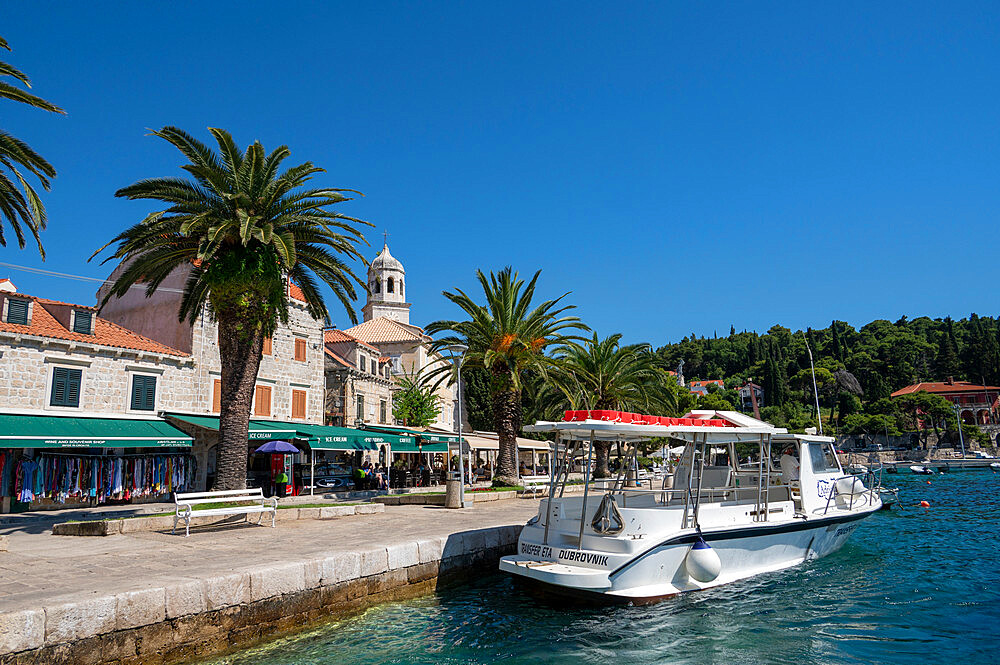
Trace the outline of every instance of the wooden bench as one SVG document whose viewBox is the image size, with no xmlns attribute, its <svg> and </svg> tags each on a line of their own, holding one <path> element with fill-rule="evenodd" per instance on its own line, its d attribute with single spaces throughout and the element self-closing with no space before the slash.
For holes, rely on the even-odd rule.
<svg viewBox="0 0 1000 665">
<path fill-rule="evenodd" d="M 542 490 L 543 491 L 548 489 L 551 479 L 548 475 L 526 475 L 519 478 L 526 491 L 531 490 L 533 498 L 538 490 Z"/>
<path fill-rule="evenodd" d="M 246 514 L 248 522 L 251 514 L 258 514 L 258 525 L 264 513 L 271 512 L 273 528 L 275 526 L 277 503 L 277 497 L 265 498 L 261 488 L 249 489 L 186 493 L 175 493 L 175 509 L 173 533 L 175 533 L 177 524 L 180 519 L 185 520 L 186 536 L 189 536 L 191 517 L 195 511 L 200 516 L 234 515 Z M 229 506 L 193 510 L 194 505 L 207 503 L 239 503 L 245 505 Z"/>
</svg>

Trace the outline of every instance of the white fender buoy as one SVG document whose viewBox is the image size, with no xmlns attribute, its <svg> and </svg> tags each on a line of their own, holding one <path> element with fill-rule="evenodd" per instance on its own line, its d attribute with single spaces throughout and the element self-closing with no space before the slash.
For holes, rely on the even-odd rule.
<svg viewBox="0 0 1000 665">
<path fill-rule="evenodd" d="M 706 583 L 715 580 L 721 572 L 722 564 L 718 555 L 700 536 L 692 547 L 685 559 L 685 567 L 690 577 L 700 582 Z"/>
</svg>

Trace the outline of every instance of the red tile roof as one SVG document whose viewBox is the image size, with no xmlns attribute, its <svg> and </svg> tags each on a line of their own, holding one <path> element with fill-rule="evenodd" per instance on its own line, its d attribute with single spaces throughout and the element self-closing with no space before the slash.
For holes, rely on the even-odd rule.
<svg viewBox="0 0 1000 665">
<path fill-rule="evenodd" d="M 295 300 L 302 302 L 307 302 L 304 294 L 299 286 L 293 282 L 289 281 L 288 288 L 288 293 L 289 297 Z"/>
<path fill-rule="evenodd" d="M 339 329 L 334 329 L 324 331 L 324 343 L 328 344 L 332 343 L 349 342 L 357 343 L 374 352 L 379 352 L 379 349 Z"/>
<path fill-rule="evenodd" d="M 419 327 L 400 323 L 387 317 L 379 317 L 348 329 L 346 332 L 365 342 L 372 344 L 400 342 L 420 342 L 424 341 L 425 336 Z"/>
<path fill-rule="evenodd" d="M 944 382 L 923 382 L 911 385 L 891 393 L 892 398 L 893 397 L 924 391 L 929 393 L 942 394 L 972 392 L 989 391 L 1000 392 L 1000 387 L 994 386 L 986 386 L 963 381 L 956 381 L 952 383 Z"/>
<path fill-rule="evenodd" d="M 688 382 L 689 386 L 707 387 L 709 384 L 714 384 L 724 388 L 724 381 L 720 379 L 721 380 L 702 380 L 692 381 Z"/>
<path fill-rule="evenodd" d="M 96 312 L 96 307 L 78 305 L 34 297 L 23 294 L 11 296 L 25 298 L 34 301 L 29 325 L 20 325 L 0 322 L 0 331 L 42 337 L 120 348 L 174 356 L 187 357 L 189 354 L 172 348 L 94 315 L 93 322 L 94 334 L 90 335 L 74 332 L 63 325 L 47 310 L 46 306 L 66 306 Z"/>
</svg>

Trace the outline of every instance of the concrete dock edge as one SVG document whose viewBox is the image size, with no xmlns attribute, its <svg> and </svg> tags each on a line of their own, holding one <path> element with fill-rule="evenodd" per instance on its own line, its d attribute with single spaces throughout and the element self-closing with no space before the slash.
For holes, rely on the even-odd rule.
<svg viewBox="0 0 1000 665">
<path fill-rule="evenodd" d="M 343 618 L 376 604 L 423 595 L 446 583 L 480 571 L 495 571 L 499 557 L 514 551 L 521 525 L 508 525 L 459 532 L 443 537 L 333 554 L 328 557 L 267 565 L 194 580 L 197 571 L 175 584 L 0 614 L 0 665 L 172 665 L 231 651 L 332 619 Z"/>
</svg>

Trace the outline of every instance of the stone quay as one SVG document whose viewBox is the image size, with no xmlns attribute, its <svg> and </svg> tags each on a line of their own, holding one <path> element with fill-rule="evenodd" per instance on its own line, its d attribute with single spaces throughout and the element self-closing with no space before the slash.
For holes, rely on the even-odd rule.
<svg viewBox="0 0 1000 665">
<path fill-rule="evenodd" d="M 441 584 L 495 571 L 498 557 L 514 550 L 521 525 L 537 511 L 537 502 L 514 499 L 475 503 L 471 508 L 452 510 L 430 505 L 393 505 L 384 512 L 323 520 L 281 520 L 275 528 L 250 524 L 209 526 L 193 529 L 190 538 L 164 531 L 123 533 L 100 538 L 54 536 L 46 524 L 33 529 L 30 523 L 0 529 L 7 537 L 8 551 L 0 553 L 0 665 L 170 665 L 221 654 L 359 612 L 371 605 L 429 594 Z"/>
</svg>

